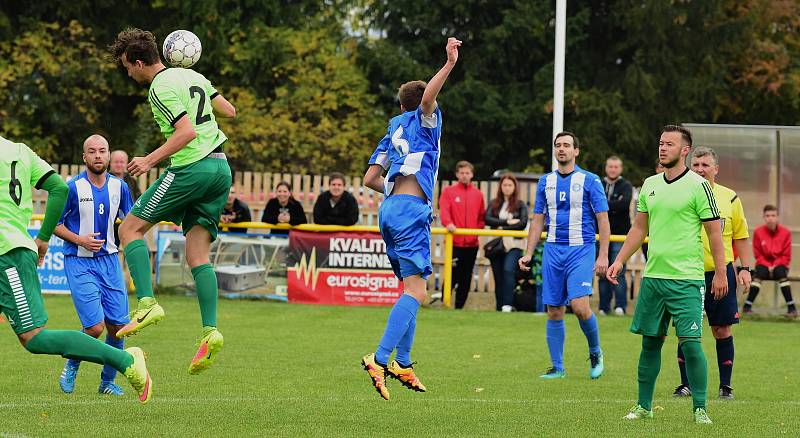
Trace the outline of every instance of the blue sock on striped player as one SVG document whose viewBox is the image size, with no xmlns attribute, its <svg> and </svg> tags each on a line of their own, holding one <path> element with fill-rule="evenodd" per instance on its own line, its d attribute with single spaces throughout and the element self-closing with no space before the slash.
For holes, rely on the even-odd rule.
<svg viewBox="0 0 800 438">
<path fill-rule="evenodd" d="M 598 353 L 602 350 L 600 348 L 599 329 L 596 317 L 593 313 L 590 318 L 586 320 L 579 320 L 580 326 L 587 340 L 590 353 Z"/>
<path fill-rule="evenodd" d="M 416 318 L 416 314 L 420 304 L 417 300 L 410 295 L 404 293 L 395 304 L 389 315 L 385 331 L 376 352 L 376 360 L 379 364 L 386 365 L 392 352 L 397 346 L 409 328 L 411 320 Z"/>
<path fill-rule="evenodd" d="M 101 374 L 101 382 L 114 382 L 115 378 L 117 374 L 117 370 L 109 364 L 104 364 Z M 124 339 L 120 339 L 110 335 L 111 334 L 107 334 L 105 342 L 108 345 L 118 349 L 123 350 L 124 344 Z"/>
<path fill-rule="evenodd" d="M 548 320 L 546 324 L 546 338 L 551 360 L 553 367 L 560 371 L 564 371 L 563 357 L 565 334 L 565 324 L 563 320 Z"/>
</svg>

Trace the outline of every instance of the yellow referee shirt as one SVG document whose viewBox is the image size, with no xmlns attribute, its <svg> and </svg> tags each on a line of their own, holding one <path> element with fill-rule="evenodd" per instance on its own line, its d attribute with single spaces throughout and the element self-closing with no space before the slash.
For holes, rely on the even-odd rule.
<svg viewBox="0 0 800 438">
<path fill-rule="evenodd" d="M 732 243 L 734 239 L 744 239 L 749 237 L 748 228 L 741 201 L 733 190 L 719 184 L 714 183 L 712 190 L 718 207 L 723 228 L 722 237 L 725 254 L 725 262 L 729 263 L 734 260 L 733 247 Z M 702 238 L 704 250 L 704 265 L 705 271 L 714 271 L 715 267 L 707 234 L 704 227 L 702 233 Z"/>
</svg>

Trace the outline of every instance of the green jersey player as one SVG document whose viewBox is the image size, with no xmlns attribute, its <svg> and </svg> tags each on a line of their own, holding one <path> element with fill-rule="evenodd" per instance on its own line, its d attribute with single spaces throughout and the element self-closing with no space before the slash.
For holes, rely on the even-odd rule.
<svg viewBox="0 0 800 438">
<path fill-rule="evenodd" d="M 133 158 L 127 168 L 134 177 L 147 172 L 159 163 L 169 158 L 169 166 L 161 176 L 136 202 L 131 212 L 120 226 L 119 235 L 136 290 L 138 304 L 129 324 L 119 330 L 118 336 L 130 336 L 164 318 L 164 311 L 153 296 L 149 251 L 142 237 L 155 224 L 163 220 L 181 224 L 186 238 L 186 259 L 195 280 L 203 328 L 199 349 L 190 363 L 189 374 L 195 374 L 210 367 L 223 344 L 223 338 L 216 327 L 217 279 L 209 260 L 210 245 L 217 237 L 218 225 L 231 185 L 231 172 L 222 148 L 227 138 L 217 125 L 216 117 L 234 118 L 236 110 L 211 84 L 204 76 L 192 70 L 180 68 L 166 68 L 161 61 L 155 38 L 151 32 L 130 28 L 121 32 L 110 48 L 111 56 L 127 70 L 128 75 L 138 83 L 149 84 L 148 98 L 155 120 L 166 139 L 165 143 L 146 156 Z"/>
<path fill-rule="evenodd" d="M 0 137 L 0 189 L 0 285 L 0 309 L 5 315 L 23 347 L 35 354 L 59 355 L 65 358 L 107 364 L 125 375 L 139 396 L 140 402 L 145 403 L 151 398 L 152 385 L 145 363 L 144 353 L 137 347 L 120 350 L 79 331 L 69 330 L 51 330 L 44 328 L 48 318 L 41 294 L 37 265 L 42 263 L 48 248 L 48 242 L 60 218 L 67 199 L 68 187 L 48 164 L 39 157 L 25 144 L 12 142 Z M 26 230 L 32 215 L 32 191 L 34 187 L 48 191 L 45 216 L 36 238 L 32 239 Z"/>
<path fill-rule="evenodd" d="M 661 362 L 661 350 L 671 319 L 684 356 L 689 383 L 692 389 L 694 421 L 703 424 L 711 423 L 706 410 L 707 364 L 701 343 L 701 337 L 705 288 L 704 253 L 700 230 L 705 229 L 713 256 L 715 271 L 711 287 L 714 298 L 718 300 L 728 293 L 728 285 L 719 211 L 710 185 L 705 179 L 688 169 L 685 162 L 692 144 L 691 134 L 685 127 L 670 125 L 663 127 L 659 143 L 659 160 L 666 170 L 645 180 L 640 193 L 635 221 L 615 261 L 608 269 L 607 276 L 614 285 L 622 266 L 640 245 L 649 231 L 648 257 L 630 331 L 643 336 L 638 368 L 639 395 L 637 405 L 623 418 L 630 420 L 652 417 L 653 394 Z"/>
</svg>

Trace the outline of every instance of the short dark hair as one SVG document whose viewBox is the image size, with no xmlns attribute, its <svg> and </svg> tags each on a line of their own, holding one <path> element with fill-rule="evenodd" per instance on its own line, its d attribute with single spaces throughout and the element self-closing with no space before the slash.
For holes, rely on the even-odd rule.
<svg viewBox="0 0 800 438">
<path fill-rule="evenodd" d="M 420 80 L 405 83 L 400 86 L 397 97 L 404 111 L 413 111 L 417 109 L 421 103 L 422 97 L 424 93 L 427 83 Z"/>
<path fill-rule="evenodd" d="M 615 155 L 610 155 L 606 160 L 606 162 L 614 160 L 615 161 L 620 161 L 620 163 L 623 163 L 623 161 L 619 156 Z"/>
<path fill-rule="evenodd" d="M 462 160 L 456 163 L 456 172 L 457 172 L 461 169 L 467 167 L 474 173 L 474 168 L 473 164 L 468 161 L 464 160 Z"/>
<path fill-rule="evenodd" d="M 572 137 L 573 141 L 573 144 L 574 148 L 579 148 L 579 142 L 578 138 L 574 133 L 567 131 L 564 131 L 557 133 L 553 140 L 553 146 L 555 146 L 555 141 L 559 138 L 564 136 L 568 136 Z"/>
<path fill-rule="evenodd" d="M 763 213 L 765 213 L 769 211 L 775 211 L 776 213 L 778 212 L 778 208 L 775 206 L 770 204 L 766 204 L 763 209 Z"/>
<path fill-rule="evenodd" d="M 116 38 L 113 44 L 108 47 L 109 56 L 113 62 L 121 62 L 120 58 L 124 53 L 129 63 L 139 61 L 148 66 L 156 64 L 160 59 L 158 48 L 155 37 L 151 32 L 136 28 L 129 27 L 119 33 Z"/>
<path fill-rule="evenodd" d="M 286 189 L 290 192 L 292 192 L 292 186 L 289 182 L 285 181 L 281 181 L 276 184 L 275 189 L 276 190 L 282 186 L 286 187 Z"/>
<path fill-rule="evenodd" d="M 670 132 L 679 132 L 681 135 L 683 140 L 687 145 L 691 147 L 693 143 L 692 136 L 691 132 L 686 128 L 682 126 L 678 125 L 667 125 L 662 128 L 661 133 Z"/>
<path fill-rule="evenodd" d="M 337 172 L 333 172 L 329 174 L 329 183 L 334 181 L 335 180 L 341 180 L 344 184 L 345 180 L 345 176 L 341 173 Z"/>
</svg>

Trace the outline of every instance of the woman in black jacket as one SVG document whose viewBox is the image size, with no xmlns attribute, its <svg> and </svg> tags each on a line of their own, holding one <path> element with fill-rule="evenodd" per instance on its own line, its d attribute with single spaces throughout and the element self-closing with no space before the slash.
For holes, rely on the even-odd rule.
<svg viewBox="0 0 800 438">
<path fill-rule="evenodd" d="M 262 215 L 261 222 L 272 224 L 286 223 L 294 226 L 307 223 L 307 219 L 303 207 L 292 195 L 292 186 L 287 182 L 283 181 L 277 184 L 275 191 L 277 196 L 269 200 Z M 273 229 L 270 234 L 277 235 L 288 235 L 288 230 L 283 230 Z"/>
<path fill-rule="evenodd" d="M 491 202 L 485 214 L 485 223 L 493 229 L 518 230 L 526 229 L 528 221 L 528 208 L 524 201 L 519 200 L 518 181 L 510 172 L 501 177 L 496 197 Z M 494 256 L 487 255 L 490 260 L 495 283 L 496 311 L 511 312 L 516 282 L 517 261 L 521 257 L 525 247 L 525 239 L 521 238 L 504 237 L 502 248 Z"/>
</svg>

